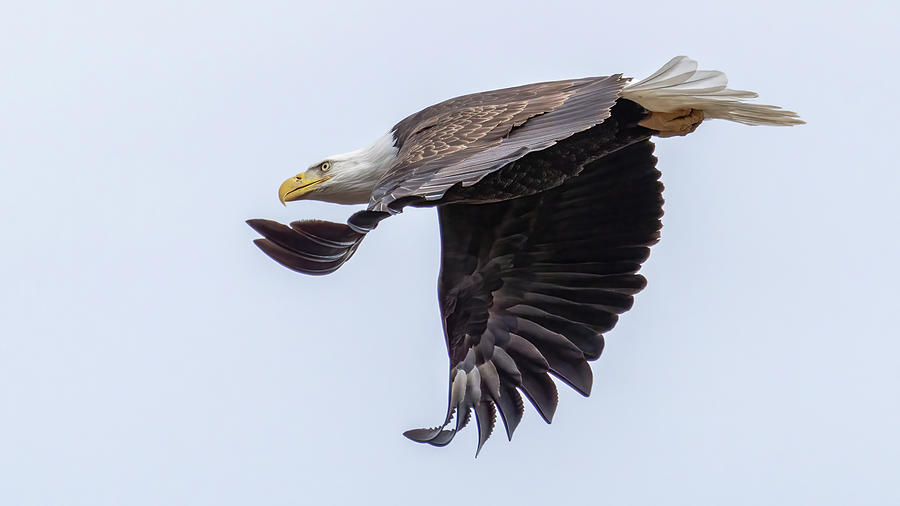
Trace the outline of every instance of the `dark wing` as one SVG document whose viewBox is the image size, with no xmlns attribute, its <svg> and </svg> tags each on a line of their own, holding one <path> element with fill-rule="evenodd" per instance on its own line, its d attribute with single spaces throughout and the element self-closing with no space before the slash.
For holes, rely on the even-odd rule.
<svg viewBox="0 0 900 506">
<path fill-rule="evenodd" d="M 599 358 L 604 344 L 603 333 L 613 328 L 619 315 L 632 307 L 633 295 L 645 287 L 645 279 L 636 273 L 649 254 L 649 246 L 658 241 L 662 211 L 662 188 L 651 141 L 645 140 L 620 150 L 586 166 L 582 173 L 557 188 L 529 197 L 482 205 L 452 204 L 438 208 L 442 238 L 442 259 L 439 294 L 450 361 L 450 398 L 447 416 L 441 428 L 411 430 L 404 434 L 416 441 L 441 446 L 450 442 L 458 429 L 468 423 L 471 409 L 475 412 L 479 433 L 478 450 L 491 434 L 498 407 L 510 439 L 523 414 L 522 391 L 549 424 L 557 407 L 557 390 L 549 374 L 556 376 L 587 397 L 590 392 L 593 377 L 587 361 Z M 455 428 L 446 428 L 456 412 Z"/>
<path fill-rule="evenodd" d="M 397 161 L 375 186 L 368 209 L 378 211 L 389 211 L 392 203 L 415 197 L 430 200 L 437 200 L 452 186 L 460 182 L 463 186 L 473 185 L 485 176 L 532 151 L 545 149 L 558 141 L 599 124 L 610 116 L 610 111 L 628 80 L 617 75 L 607 77 L 543 83 L 461 97 L 439 104 L 403 121 L 395 128 L 399 149 Z"/>
</svg>

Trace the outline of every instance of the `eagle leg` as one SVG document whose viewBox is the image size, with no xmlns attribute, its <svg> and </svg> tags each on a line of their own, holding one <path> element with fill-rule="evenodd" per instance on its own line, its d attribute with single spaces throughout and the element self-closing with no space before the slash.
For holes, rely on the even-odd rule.
<svg viewBox="0 0 900 506">
<path fill-rule="evenodd" d="M 681 109 L 670 112 L 652 112 L 646 118 L 639 122 L 639 125 L 649 129 L 657 131 L 659 137 L 683 136 L 693 132 L 704 119 L 704 114 L 702 110 L 696 109 Z"/>
</svg>

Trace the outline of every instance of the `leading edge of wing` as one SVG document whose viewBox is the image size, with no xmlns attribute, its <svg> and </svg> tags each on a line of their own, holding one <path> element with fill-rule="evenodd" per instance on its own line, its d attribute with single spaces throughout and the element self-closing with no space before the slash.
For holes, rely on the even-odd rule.
<svg viewBox="0 0 900 506">
<path fill-rule="evenodd" d="M 532 116 L 519 126 L 508 125 L 509 133 L 495 144 L 484 149 L 467 149 L 456 157 L 472 154 L 448 163 L 442 156 L 428 161 L 416 168 L 415 173 L 402 176 L 397 172 L 407 170 L 400 158 L 388 172 L 373 192 L 373 200 L 368 207 L 373 210 L 387 210 L 393 201 L 413 196 L 433 200 L 440 199 L 449 188 L 458 183 L 467 186 L 475 184 L 487 175 L 533 151 L 544 149 L 563 139 L 601 123 L 610 116 L 610 110 L 620 96 L 622 90 L 629 80 L 618 74 L 589 82 L 578 89 L 557 108 Z M 393 184 L 398 185 L 394 188 L 385 187 Z"/>
</svg>

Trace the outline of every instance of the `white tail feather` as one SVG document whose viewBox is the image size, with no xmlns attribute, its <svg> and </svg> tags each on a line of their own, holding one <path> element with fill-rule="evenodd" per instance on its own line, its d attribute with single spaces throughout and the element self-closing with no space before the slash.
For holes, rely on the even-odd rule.
<svg viewBox="0 0 900 506">
<path fill-rule="evenodd" d="M 727 76 L 719 71 L 697 70 L 697 62 L 685 56 L 676 56 L 649 77 L 628 86 L 623 90 L 622 97 L 636 102 L 648 110 L 658 112 L 671 112 L 681 109 L 698 109 L 703 111 L 706 118 L 719 118 L 750 125 L 795 125 L 804 123 L 795 112 L 782 109 L 776 106 L 743 102 L 742 100 L 758 97 L 755 92 L 727 89 Z"/>
</svg>

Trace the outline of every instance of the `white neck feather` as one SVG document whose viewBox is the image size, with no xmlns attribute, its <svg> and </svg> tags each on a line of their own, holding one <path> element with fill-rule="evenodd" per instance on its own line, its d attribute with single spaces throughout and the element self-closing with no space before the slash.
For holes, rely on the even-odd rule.
<svg viewBox="0 0 900 506">
<path fill-rule="evenodd" d="M 394 135 L 390 132 L 378 139 L 368 147 L 346 153 L 334 155 L 328 158 L 333 164 L 330 174 L 331 178 L 321 185 L 320 191 L 309 197 L 329 202 L 345 204 L 354 204 L 367 203 L 376 184 L 396 159 L 398 150 L 394 145 Z"/>
</svg>

